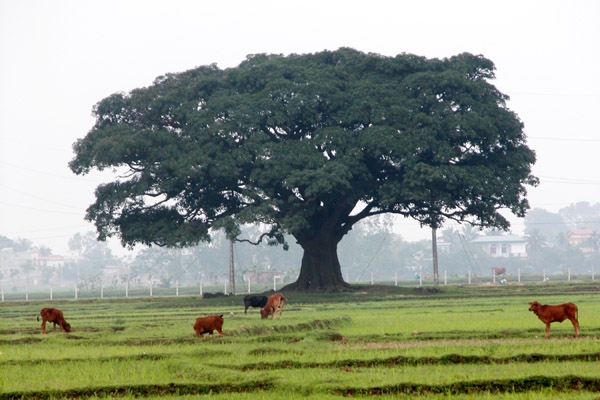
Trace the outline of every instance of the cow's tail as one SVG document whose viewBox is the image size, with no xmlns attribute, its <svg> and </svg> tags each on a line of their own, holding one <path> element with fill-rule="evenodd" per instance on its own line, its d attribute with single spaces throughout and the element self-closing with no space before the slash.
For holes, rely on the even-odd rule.
<svg viewBox="0 0 600 400">
<path fill-rule="evenodd" d="M 38 323 L 39 321 L 39 319 L 40 315 L 38 313 L 36 320 L 37 318 Z"/>
</svg>

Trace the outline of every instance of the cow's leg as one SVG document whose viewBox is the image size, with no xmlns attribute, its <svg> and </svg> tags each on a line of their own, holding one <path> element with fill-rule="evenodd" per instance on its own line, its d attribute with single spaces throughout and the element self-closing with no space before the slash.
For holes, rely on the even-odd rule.
<svg viewBox="0 0 600 400">
<path fill-rule="evenodd" d="M 42 334 L 46 334 L 46 321 L 44 318 L 41 325 L 41 332 Z"/>
<path fill-rule="evenodd" d="M 574 327 L 575 332 L 575 336 L 578 337 L 579 337 L 579 324 L 577 319 L 576 318 L 572 318 L 571 321 Z"/>
<path fill-rule="evenodd" d="M 284 300 L 281 300 L 279 306 L 280 307 L 279 309 L 280 313 L 279 311 L 280 318 L 281 318 L 284 305 Z"/>
<path fill-rule="evenodd" d="M 552 324 L 548 322 L 546 325 L 545 338 L 548 339 L 549 339 L 550 333 L 550 324 Z"/>
<path fill-rule="evenodd" d="M 53 331 L 57 330 L 56 329 L 56 325 L 57 325 L 56 321 L 53 321 Z"/>
</svg>

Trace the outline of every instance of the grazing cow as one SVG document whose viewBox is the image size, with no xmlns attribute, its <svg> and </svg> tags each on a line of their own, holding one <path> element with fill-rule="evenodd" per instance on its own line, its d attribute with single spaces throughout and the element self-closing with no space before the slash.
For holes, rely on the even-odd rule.
<svg viewBox="0 0 600 400">
<path fill-rule="evenodd" d="M 37 317 L 37 321 L 39 321 L 39 317 L 42 316 L 41 333 L 46 335 L 46 322 L 50 322 L 53 323 L 53 328 L 55 331 L 57 323 L 64 332 L 71 332 L 71 326 L 66 321 L 63 315 L 63 311 L 53 308 L 43 308 L 40 313 Z"/>
<path fill-rule="evenodd" d="M 210 316 L 197 318 L 193 327 L 197 338 L 198 337 L 206 333 L 212 334 L 215 329 L 220 335 L 223 335 L 222 329 L 223 321 L 223 315 L 212 315 Z"/>
<path fill-rule="evenodd" d="M 567 319 L 571 321 L 574 327 L 576 338 L 579 334 L 578 309 L 576 305 L 572 303 L 566 303 L 558 305 L 541 305 L 538 301 L 529 302 L 529 311 L 533 311 L 537 315 L 540 320 L 546 324 L 545 338 L 548 339 L 550 334 L 550 324 L 553 322 L 562 322 Z"/>
<path fill-rule="evenodd" d="M 203 293 L 202 297 L 205 299 L 216 298 L 225 296 L 225 294 L 221 292 L 218 292 L 214 293 Z"/>
<path fill-rule="evenodd" d="M 281 318 L 285 300 L 286 300 L 284 296 L 279 293 L 275 293 L 269 297 L 265 306 L 261 308 L 261 319 L 265 319 L 270 315 L 272 315 L 272 319 L 275 319 L 278 308 L 280 317 Z"/>
<path fill-rule="evenodd" d="M 244 297 L 245 314 L 247 314 L 247 310 L 249 307 L 260 308 L 264 307 L 267 304 L 268 298 L 267 296 L 252 295 L 248 295 Z"/>
<path fill-rule="evenodd" d="M 493 275 L 497 276 L 502 275 L 506 273 L 506 268 L 492 268 Z"/>
</svg>

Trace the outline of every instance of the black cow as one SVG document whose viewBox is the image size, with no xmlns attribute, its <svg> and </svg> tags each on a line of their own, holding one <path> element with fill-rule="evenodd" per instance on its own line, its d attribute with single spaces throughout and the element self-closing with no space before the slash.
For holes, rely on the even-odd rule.
<svg viewBox="0 0 600 400">
<path fill-rule="evenodd" d="M 248 295 L 244 297 L 245 314 L 246 314 L 249 307 L 260 308 L 264 307 L 267 304 L 268 298 L 267 296 L 255 295 Z"/>
</svg>

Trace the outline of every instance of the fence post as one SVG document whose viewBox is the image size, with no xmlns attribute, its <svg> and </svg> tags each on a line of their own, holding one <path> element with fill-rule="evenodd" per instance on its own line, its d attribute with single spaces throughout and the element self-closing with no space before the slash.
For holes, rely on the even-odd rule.
<svg viewBox="0 0 600 400">
<path fill-rule="evenodd" d="M 471 284 L 471 272 L 469 269 L 468 274 L 468 284 Z"/>
<path fill-rule="evenodd" d="M 179 296 L 179 282 L 177 279 L 176 284 L 176 296 Z"/>
<path fill-rule="evenodd" d="M 447 270 L 444 270 L 444 284 L 447 285 Z"/>
<path fill-rule="evenodd" d="M 374 283 L 373 272 L 371 272 L 371 285 L 375 284 Z"/>
<path fill-rule="evenodd" d="M 27 296 L 25 296 L 27 301 L 29 300 L 28 293 L 28 286 L 26 286 L 25 289 L 25 295 Z"/>
<path fill-rule="evenodd" d="M 150 297 L 154 296 L 153 295 L 153 288 L 152 281 L 149 282 L 150 286 Z"/>
<path fill-rule="evenodd" d="M 274 275 L 273 278 L 273 289 L 274 291 L 278 290 L 276 288 L 276 275 Z"/>
<path fill-rule="evenodd" d="M 572 280 L 571 279 L 571 273 L 570 268 L 569 266 L 567 270 L 568 274 L 568 281 Z"/>
<path fill-rule="evenodd" d="M 102 298 L 104 297 L 103 294 L 103 284 L 101 283 L 100 293 L 100 297 Z"/>
<path fill-rule="evenodd" d="M 203 281 L 204 280 L 200 279 L 199 288 L 200 286 L 200 296 L 203 296 Z"/>
<path fill-rule="evenodd" d="M 54 299 L 53 298 L 53 291 L 51 286 L 50 288 L 50 300 Z"/>
<path fill-rule="evenodd" d="M 395 272 L 395 276 L 394 280 L 395 282 L 395 286 L 398 286 L 397 276 L 397 272 Z"/>
<path fill-rule="evenodd" d="M 496 281 L 496 273 L 495 269 L 492 269 L 493 282 L 495 285 Z"/>
<path fill-rule="evenodd" d="M 592 265 L 592 281 L 596 280 L 595 279 L 595 274 L 594 265 Z"/>
<path fill-rule="evenodd" d="M 520 268 L 518 268 L 518 282 L 521 282 L 521 277 Z"/>
</svg>

